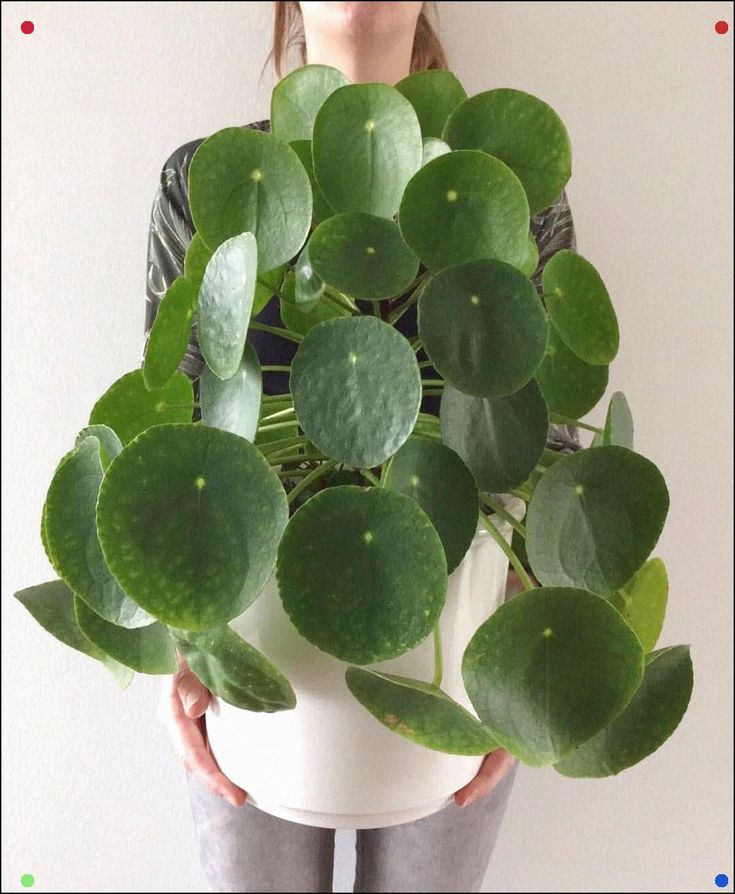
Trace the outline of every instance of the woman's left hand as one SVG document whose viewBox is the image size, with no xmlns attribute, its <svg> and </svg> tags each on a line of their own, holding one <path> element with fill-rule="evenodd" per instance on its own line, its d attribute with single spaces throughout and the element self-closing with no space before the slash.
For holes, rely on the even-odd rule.
<svg viewBox="0 0 735 894">
<path fill-rule="evenodd" d="M 516 758 L 504 749 L 500 748 L 485 756 L 482 764 L 476 776 L 465 786 L 454 794 L 455 803 L 462 807 L 466 807 L 480 798 L 489 794 L 511 769 L 516 762 Z"/>
</svg>

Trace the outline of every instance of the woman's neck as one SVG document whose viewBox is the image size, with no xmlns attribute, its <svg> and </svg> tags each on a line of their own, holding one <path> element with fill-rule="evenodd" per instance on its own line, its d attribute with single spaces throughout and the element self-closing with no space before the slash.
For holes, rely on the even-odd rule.
<svg viewBox="0 0 735 894">
<path fill-rule="evenodd" d="M 388 38 L 384 36 L 360 35 L 352 39 L 341 36 L 337 40 L 322 34 L 306 34 L 307 60 L 309 64 L 315 63 L 333 66 L 343 73 L 353 83 L 371 83 L 378 82 L 393 85 L 409 74 L 413 47 L 414 34 L 399 31 Z"/>
</svg>

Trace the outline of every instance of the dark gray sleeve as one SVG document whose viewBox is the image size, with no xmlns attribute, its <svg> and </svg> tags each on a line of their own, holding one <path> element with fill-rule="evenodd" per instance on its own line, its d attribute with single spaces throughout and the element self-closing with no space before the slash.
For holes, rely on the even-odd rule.
<svg viewBox="0 0 735 894">
<path fill-rule="evenodd" d="M 556 252 L 562 249 L 576 250 L 576 237 L 572 215 L 565 190 L 560 197 L 547 209 L 532 217 L 530 229 L 536 240 L 539 252 L 539 263 L 532 277 L 533 282 L 538 292 L 542 291 L 541 279 L 544 266 Z M 577 426 L 550 424 L 546 448 L 565 453 L 572 453 L 581 448 Z"/>
<path fill-rule="evenodd" d="M 149 228 L 147 262 L 144 358 L 150 332 L 162 299 L 171 283 L 184 272 L 184 260 L 186 251 L 195 231 L 189 208 L 188 195 L 188 167 L 195 150 L 202 141 L 196 140 L 177 149 L 164 164 L 153 202 Z M 197 392 L 198 378 L 204 365 L 194 326 L 191 333 L 186 353 L 179 367 L 194 383 Z"/>
</svg>

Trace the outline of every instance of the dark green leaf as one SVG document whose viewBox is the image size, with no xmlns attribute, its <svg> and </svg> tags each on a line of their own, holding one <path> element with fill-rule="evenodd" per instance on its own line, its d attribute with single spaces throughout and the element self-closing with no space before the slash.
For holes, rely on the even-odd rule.
<svg viewBox="0 0 735 894">
<path fill-rule="evenodd" d="M 177 277 L 169 287 L 158 309 L 148 339 L 143 369 L 143 376 L 146 387 L 150 390 L 160 389 L 166 386 L 175 373 L 185 355 L 189 339 L 196 300 L 196 294 L 192 283 L 184 277 Z"/>
</svg>

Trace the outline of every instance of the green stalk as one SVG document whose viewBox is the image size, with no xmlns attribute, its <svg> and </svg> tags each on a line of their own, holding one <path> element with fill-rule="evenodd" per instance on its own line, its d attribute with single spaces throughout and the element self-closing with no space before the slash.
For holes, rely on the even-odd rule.
<svg viewBox="0 0 735 894">
<path fill-rule="evenodd" d="M 288 500 L 289 504 L 306 488 L 313 482 L 335 468 L 338 463 L 336 460 L 328 460 L 313 470 L 302 479 L 291 491 L 288 495 Z"/>
<path fill-rule="evenodd" d="M 265 425 L 259 425 L 258 432 L 269 432 L 284 428 L 293 428 L 297 423 L 297 421 L 293 419 L 288 420 Z"/>
<path fill-rule="evenodd" d="M 288 416 L 294 415 L 295 411 L 293 407 L 290 407 L 283 410 L 281 410 L 261 418 L 261 423 L 266 422 L 270 420 L 274 420 Z"/>
<path fill-rule="evenodd" d="M 306 442 L 306 436 L 295 436 L 297 437 L 284 438 L 264 444 L 258 446 L 265 455 L 270 458 L 276 453 L 280 453 L 287 449 L 290 449 Z"/>
<path fill-rule="evenodd" d="M 290 330 L 282 328 L 270 326 L 256 321 L 250 321 L 250 328 L 270 333 L 299 344 L 302 340 L 302 336 Z"/>
<path fill-rule="evenodd" d="M 438 620 L 433 630 L 434 648 L 434 658 L 435 670 L 432 685 L 438 688 L 441 684 L 443 675 L 443 662 L 440 624 Z"/>
<path fill-rule="evenodd" d="M 322 461 L 327 459 L 326 455 L 319 453 L 298 453 L 288 454 L 289 447 L 285 449 L 267 457 L 268 462 L 272 465 L 282 465 L 288 463 L 298 463 L 313 460 L 318 460 Z"/>
<path fill-rule="evenodd" d="M 603 429 L 557 413 L 549 413 L 549 419 L 552 423 L 569 425 L 600 434 L 603 430 Z"/>
<path fill-rule="evenodd" d="M 397 308 L 389 315 L 387 320 L 391 325 L 395 325 L 400 318 L 418 301 L 418 288 L 404 303 L 404 304 Z"/>
<path fill-rule="evenodd" d="M 354 307 L 339 294 L 328 287 L 326 287 L 323 297 L 326 299 L 339 309 L 345 310 L 354 315 L 362 315 L 358 308 Z"/>
<path fill-rule="evenodd" d="M 368 480 L 373 484 L 378 487 L 382 487 L 382 481 L 370 471 L 366 469 L 360 469 L 360 473 Z"/>
<path fill-rule="evenodd" d="M 507 522 L 525 539 L 525 526 L 519 521 L 498 502 L 492 498 L 492 496 L 483 492 L 482 497 L 484 502 L 492 508 L 494 513 Z"/>
<path fill-rule="evenodd" d="M 441 379 L 422 379 L 422 387 L 430 387 L 443 388 L 446 384 L 445 380 Z"/>
<path fill-rule="evenodd" d="M 261 371 L 266 372 L 289 372 L 290 374 L 291 369 L 290 365 L 261 365 Z"/>
<path fill-rule="evenodd" d="M 528 576 L 520 560 L 501 534 L 481 511 L 479 517 L 481 522 L 501 548 L 526 589 L 533 589 L 534 585 Z"/>
</svg>

